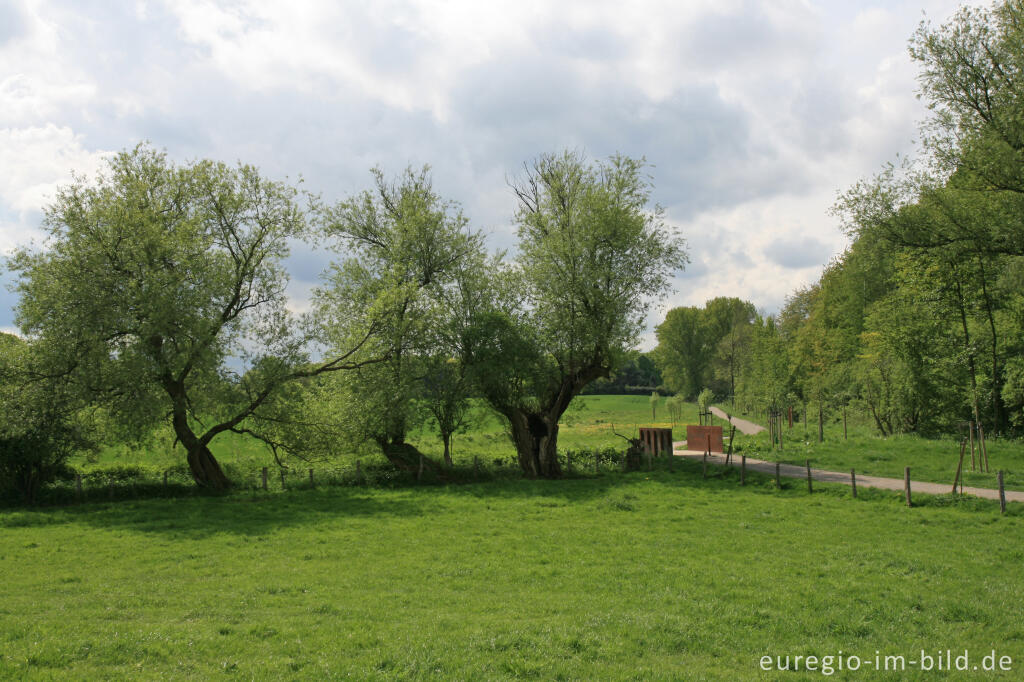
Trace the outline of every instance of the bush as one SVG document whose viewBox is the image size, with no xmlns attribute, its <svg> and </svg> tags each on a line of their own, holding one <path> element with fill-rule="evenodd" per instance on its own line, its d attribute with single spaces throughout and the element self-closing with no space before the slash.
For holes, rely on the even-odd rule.
<svg viewBox="0 0 1024 682">
<path fill-rule="evenodd" d="M 66 460 L 74 451 L 78 440 L 65 424 L 54 424 L 43 420 L 18 430 L 4 429 L 0 437 L 0 492 L 4 497 L 19 496 L 27 503 L 34 502 L 41 485 L 60 479 L 68 480 L 75 475 L 66 464 Z"/>
<path fill-rule="evenodd" d="M 63 384 L 28 370 L 30 347 L 22 340 L 8 334 L 0 334 L 0 497 L 20 496 L 25 502 L 33 503 L 42 485 L 59 479 L 74 476 L 65 463 L 71 454 L 88 446 L 85 434 L 90 428 Z"/>
</svg>

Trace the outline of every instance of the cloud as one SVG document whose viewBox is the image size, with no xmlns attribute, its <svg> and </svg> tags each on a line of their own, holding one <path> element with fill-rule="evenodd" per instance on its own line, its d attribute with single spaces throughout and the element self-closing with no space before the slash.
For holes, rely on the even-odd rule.
<svg viewBox="0 0 1024 682">
<path fill-rule="evenodd" d="M 305 186 L 331 202 L 370 186 L 368 168 L 379 164 L 391 175 L 408 165 L 432 164 L 436 190 L 463 205 L 473 224 L 489 232 L 492 248 L 514 247 L 513 198 L 505 180 L 536 154 L 569 146 L 601 158 L 615 152 L 648 158 L 656 199 L 690 240 L 694 260 L 670 302 L 697 304 L 718 295 L 737 295 L 773 311 L 793 289 L 817 278 L 826 259 L 846 244 L 826 211 L 836 192 L 908 150 L 924 109 L 914 97 L 916 68 L 906 55 L 906 39 L 919 23 L 922 4 L 936 20 L 949 15 L 958 0 L 909 0 L 870 5 L 782 0 L 770 4 L 751 0 L 641 0 L 625 4 L 608 0 L 526 0 L 348 3 L 259 0 L 148 0 L 117 4 L 88 0 L 16 0 L 0 8 L 0 251 L 37 234 L 41 209 L 72 170 L 92 174 L 107 154 L 147 139 L 177 160 L 203 157 L 252 163 L 274 179 L 305 177 Z M 292 303 L 299 310 L 328 255 L 298 246 L 287 263 L 293 272 Z"/>
<path fill-rule="evenodd" d="M 811 236 L 803 235 L 793 235 L 774 239 L 763 252 L 770 261 L 784 268 L 795 269 L 819 266 L 825 263 L 831 254 L 831 250 L 828 245 Z"/>
<path fill-rule="evenodd" d="M 103 164 L 106 153 L 84 149 L 80 138 L 69 128 L 48 124 L 41 127 L 0 129 L 0 166 L 6 170 L 0 176 L 0 237 L 0 254 L 41 234 L 38 228 L 41 216 L 41 209 L 54 199 L 58 186 L 71 180 L 73 173 L 89 176 L 95 174 Z"/>
</svg>

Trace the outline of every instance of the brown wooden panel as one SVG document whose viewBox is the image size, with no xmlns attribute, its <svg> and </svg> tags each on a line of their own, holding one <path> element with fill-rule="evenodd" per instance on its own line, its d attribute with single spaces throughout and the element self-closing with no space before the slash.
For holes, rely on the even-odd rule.
<svg viewBox="0 0 1024 682">
<path fill-rule="evenodd" d="M 723 428 L 720 426 L 686 425 L 687 441 L 687 450 L 703 451 L 707 449 L 707 441 L 709 434 L 711 439 L 711 452 L 724 453 L 723 440 Z"/>
</svg>

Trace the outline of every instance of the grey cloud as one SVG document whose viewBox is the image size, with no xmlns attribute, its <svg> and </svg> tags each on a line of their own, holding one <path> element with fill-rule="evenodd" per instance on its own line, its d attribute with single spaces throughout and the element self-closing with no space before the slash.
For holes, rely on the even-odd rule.
<svg viewBox="0 0 1024 682">
<path fill-rule="evenodd" d="M 764 253 L 770 261 L 782 267 L 793 269 L 825 264 L 832 252 L 829 246 L 816 238 L 809 236 L 793 236 L 775 239 L 764 249 Z"/>
<path fill-rule="evenodd" d="M 585 87 L 566 63 L 525 54 L 508 55 L 467 75 L 454 97 L 459 125 L 471 139 L 473 157 L 501 162 L 511 169 L 540 152 L 564 147 L 581 148 L 600 158 L 616 152 L 645 157 L 653 166 L 657 200 L 683 220 L 708 209 L 785 190 L 794 191 L 807 184 L 801 169 L 785 166 L 776 150 L 752 136 L 749 113 L 739 106 L 725 101 L 714 87 L 697 84 L 678 90 L 662 101 L 652 100 L 636 87 L 609 79 L 594 87 Z"/>
<path fill-rule="evenodd" d="M 682 62 L 689 66 L 713 71 L 725 68 L 777 61 L 780 58 L 806 60 L 808 52 L 814 50 L 818 42 L 815 35 L 798 29 L 797 15 L 809 11 L 802 5 L 791 2 L 785 13 L 791 19 L 783 25 L 776 23 L 765 10 L 765 3 L 748 0 L 731 13 L 709 10 L 688 25 L 688 29 L 679 38 L 678 53 Z"/>
</svg>

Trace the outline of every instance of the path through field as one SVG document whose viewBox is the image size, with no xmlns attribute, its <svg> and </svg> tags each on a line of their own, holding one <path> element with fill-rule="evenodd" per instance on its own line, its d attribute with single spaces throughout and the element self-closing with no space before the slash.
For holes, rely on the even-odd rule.
<svg viewBox="0 0 1024 682">
<path fill-rule="evenodd" d="M 741 434 L 753 435 L 765 430 L 765 427 L 746 420 L 735 417 L 731 417 L 731 422 Z M 729 414 L 716 407 L 711 407 L 710 411 L 716 416 L 726 420 L 730 420 Z"/>
<path fill-rule="evenodd" d="M 857 486 L 899 491 L 904 489 L 904 479 L 888 478 L 857 474 L 856 479 Z M 851 477 L 849 472 L 842 473 L 811 468 L 811 480 L 851 485 Z M 911 486 L 912 493 L 947 494 L 953 490 L 951 484 L 912 481 Z M 746 464 L 748 470 L 774 476 L 775 472 L 775 462 L 747 457 Z M 806 478 L 807 472 L 806 467 L 787 464 L 779 464 L 779 475 L 788 478 Z M 998 490 L 964 486 L 963 494 L 995 500 L 999 499 Z M 676 456 L 697 460 L 703 459 L 703 452 L 693 450 L 675 449 Z M 1024 502 L 1024 491 L 1005 491 L 1006 501 Z M 707 457 L 710 464 L 725 465 L 725 455 L 713 454 Z M 740 456 L 733 455 L 730 466 L 740 467 Z M 678 447 L 684 446 L 685 440 L 674 444 Z"/>
</svg>

